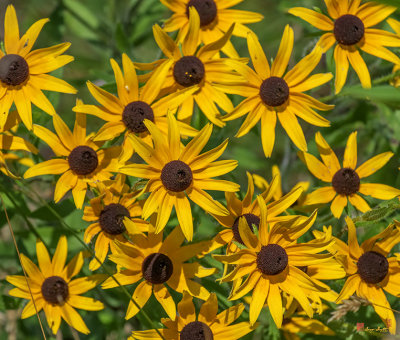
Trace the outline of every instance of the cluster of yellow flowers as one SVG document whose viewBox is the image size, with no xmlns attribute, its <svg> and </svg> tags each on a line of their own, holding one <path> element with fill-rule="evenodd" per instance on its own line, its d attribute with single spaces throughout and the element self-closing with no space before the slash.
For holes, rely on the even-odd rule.
<svg viewBox="0 0 400 340">
<path fill-rule="evenodd" d="M 317 209 L 308 216 L 289 214 L 288 208 L 330 204 L 333 216 L 340 218 L 348 202 L 363 213 L 372 209 L 359 194 L 387 200 L 400 196 L 400 190 L 386 185 L 361 181 L 384 166 L 393 156 L 392 152 L 380 153 L 357 167 L 357 131 L 349 135 L 342 165 L 320 132 L 314 136 L 322 162 L 307 151 L 307 143 L 298 119 L 319 127 L 327 127 L 331 123 L 315 111 L 329 111 L 335 108 L 303 93 L 331 81 L 332 73 L 311 74 L 332 46 L 336 64 L 335 93 L 339 93 L 345 84 L 350 62 L 365 89 L 371 87 L 371 77 L 359 50 L 400 66 L 400 58 L 385 47 L 400 47 L 400 23 L 390 18 L 387 22 L 397 34 L 373 28 L 392 14 L 395 7 L 357 0 L 325 0 L 328 16 L 306 8 L 292 8 L 289 12 L 324 32 L 315 47 L 291 69 L 287 70 L 294 43 L 294 30 L 286 25 L 275 60 L 270 65 L 256 34 L 244 25 L 262 20 L 259 14 L 229 8 L 243 0 L 159 0 L 174 13 L 164 26 L 153 25 L 154 38 L 165 57 L 150 63 L 135 63 L 126 54 L 122 54 L 122 69 L 114 59 L 110 60 L 115 77 L 117 94 L 110 93 L 89 81 L 86 86 L 99 105 L 88 105 L 78 100 L 72 110 L 77 114 L 72 132 L 41 90 L 76 93 L 72 86 L 48 73 L 70 63 L 75 58 L 64 54 L 70 43 L 35 50 L 31 50 L 47 19 L 39 20 L 20 38 L 15 8 L 9 4 L 5 16 L 4 53 L 0 51 L 0 149 L 38 152 L 31 143 L 15 135 L 15 128 L 20 122 L 53 150 L 55 156 L 36 165 L 29 159 L 20 159 L 28 168 L 23 178 L 52 174 L 60 176 L 53 192 L 56 204 L 71 190 L 76 209 L 83 209 L 83 220 L 90 222 L 83 237 L 85 243 L 95 242 L 89 269 L 95 272 L 107 258 L 116 264 L 117 272 L 111 276 L 99 274 L 73 279 L 81 270 L 86 255 L 81 251 L 66 265 L 68 250 L 66 237 L 61 237 L 52 259 L 41 240 L 36 243 L 38 266 L 21 254 L 21 262 L 28 277 L 11 275 L 6 278 L 15 287 L 8 294 L 30 300 L 22 312 L 22 319 L 44 310 L 49 327 L 56 335 L 62 319 L 78 331 L 88 335 L 89 330 L 75 308 L 95 311 L 105 308 L 101 302 L 81 295 L 99 284 L 104 289 L 137 284 L 127 308 L 126 319 L 134 317 L 153 294 L 170 318 L 162 319 L 163 329 L 132 332 L 132 339 L 239 339 L 255 329 L 261 309 L 268 307 L 274 323 L 287 335 L 314 330 L 319 334 L 333 335 L 333 331 L 318 320 L 308 319 L 325 308 L 322 300 L 340 303 L 354 293 L 368 300 L 393 334 L 397 323 L 383 290 L 397 297 L 400 293 L 400 256 L 388 257 L 393 247 L 400 242 L 400 222 L 394 221 L 384 230 L 359 245 L 353 220 L 347 216 L 348 244 L 332 235 L 332 226 L 313 231 L 314 239 L 302 243 L 298 239 L 314 225 Z M 241 189 L 237 183 L 214 178 L 230 173 L 239 163 L 235 160 L 218 160 L 228 146 L 228 139 L 209 151 L 202 152 L 211 137 L 214 125 L 220 127 L 247 114 L 235 137 L 244 137 L 261 119 L 261 142 L 266 158 L 274 151 L 276 118 L 299 150 L 298 155 L 313 175 L 330 185 L 306 194 L 309 182 L 298 183 L 288 194 L 282 195 L 279 168 L 273 167 L 273 179 L 269 183 L 258 175 L 247 173 L 248 189 L 241 201 L 235 193 Z M 241 303 L 219 313 L 216 294 L 207 290 L 197 279 L 216 274 L 217 268 L 203 268 L 197 260 L 224 246 L 226 255 L 212 255 L 225 266 L 220 282 L 232 282 L 229 300 L 243 299 L 249 306 L 249 322 L 233 323 L 246 307 Z M 192 201 L 224 227 L 213 239 L 193 243 Z M 51 116 L 55 132 L 32 122 L 32 103 Z M 241 58 L 230 41 L 231 35 L 246 38 L 252 66 L 247 58 Z M 97 116 L 107 122 L 96 132 L 86 132 L 86 114 Z M 190 124 L 196 106 L 209 122 L 199 132 Z M 5 160 L 19 158 L 11 153 L 0 153 L 0 169 L 7 176 L 18 179 L 7 167 Z M 322 281 L 346 278 L 346 282 L 339 294 Z M 165 236 L 163 231 L 170 219 L 174 207 L 179 224 Z M 226 202 L 219 202 L 209 194 L 208 190 L 225 192 Z M 192 297 L 205 301 L 197 317 Z M 127 185 L 126 176 L 141 179 L 133 189 Z M 245 97 L 235 108 L 229 94 Z M 181 293 L 182 299 L 177 306 L 169 291 Z M 180 30 L 174 41 L 167 32 Z M 93 198 L 85 205 L 88 190 Z M 255 199 L 255 186 L 261 192 Z"/>
</svg>

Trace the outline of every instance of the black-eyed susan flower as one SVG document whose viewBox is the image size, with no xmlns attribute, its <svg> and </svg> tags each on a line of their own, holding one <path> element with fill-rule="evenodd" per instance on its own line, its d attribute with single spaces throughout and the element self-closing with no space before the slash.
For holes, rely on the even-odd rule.
<svg viewBox="0 0 400 340">
<path fill-rule="evenodd" d="M 56 204 L 71 189 L 76 207 L 81 210 L 85 198 L 88 185 L 94 186 L 99 182 L 109 179 L 118 167 L 118 157 L 121 152 L 120 147 L 100 148 L 102 143 L 96 143 L 92 140 L 93 134 L 86 136 L 86 115 L 81 113 L 77 113 L 73 133 L 57 114 L 53 116 L 53 124 L 56 131 L 57 135 L 42 126 L 34 125 L 33 133 L 49 145 L 57 157 L 35 165 L 25 172 L 24 178 L 30 178 L 36 176 L 48 174 L 62 174 L 55 187 L 54 198 Z"/>
<path fill-rule="evenodd" d="M 325 0 L 329 16 L 306 8 L 296 7 L 289 10 L 289 13 L 299 17 L 319 29 L 325 32 L 320 39 L 318 44 L 325 52 L 335 45 L 334 56 L 336 66 L 335 89 L 336 94 L 340 92 L 346 81 L 347 76 L 350 63 L 357 74 L 363 87 L 367 88 L 371 88 L 371 80 L 367 65 L 360 54 L 359 50 L 396 64 L 400 64 L 400 58 L 390 51 L 385 46 L 393 47 L 400 46 L 400 39 L 392 33 L 372 27 L 378 24 L 384 20 L 396 10 L 396 7 L 372 2 L 367 2 L 361 5 L 361 1 L 339 0 Z"/>
<path fill-rule="evenodd" d="M 320 320 L 307 318 L 304 311 L 294 313 L 294 309 L 291 313 L 286 310 L 285 312 L 283 321 L 281 329 L 283 336 L 286 340 L 301 340 L 299 334 L 310 334 L 322 336 L 335 336 L 336 333 L 322 322 Z M 324 309 L 328 308 L 324 304 Z"/>
<path fill-rule="evenodd" d="M 20 137 L 16 136 L 14 133 L 20 121 L 17 113 L 14 109 L 6 116 L 2 126 L 0 126 L 0 171 L 6 175 L 12 178 L 16 178 L 16 176 L 11 172 L 6 163 L 8 161 L 16 161 L 27 166 L 28 165 L 32 164 L 30 158 L 22 157 L 14 153 L 8 153 L 9 150 L 15 151 L 19 150 L 28 152 L 37 153 L 38 149 L 29 142 Z"/>
<path fill-rule="evenodd" d="M 272 165 L 272 177 L 275 182 L 276 180 L 276 189 L 274 190 L 273 199 L 278 201 L 283 195 L 282 182 L 282 178 L 281 173 L 277 165 Z M 270 184 L 264 177 L 257 174 L 253 174 L 254 185 L 261 190 L 264 191 L 268 189 L 272 186 L 272 180 Z M 309 189 L 310 182 L 306 181 L 301 181 L 295 184 L 291 190 L 292 191 L 298 188 L 302 188 L 303 192 L 296 202 L 296 206 L 301 206 L 303 202 L 305 197 L 305 192 Z"/>
<path fill-rule="evenodd" d="M 271 229 L 267 221 L 267 210 L 264 204 L 260 204 L 261 216 L 258 236 L 251 232 L 244 216 L 239 219 L 239 229 L 240 235 L 246 247 L 231 255 L 213 255 L 216 259 L 224 263 L 235 265 L 233 271 L 224 276 L 221 281 L 234 281 L 248 276 L 240 286 L 235 285 L 230 297 L 231 300 L 236 300 L 253 291 L 249 314 L 251 324 L 255 323 L 264 305 L 267 304 L 273 319 L 278 328 L 281 327 L 283 319 L 282 292 L 289 294 L 297 300 L 308 316 L 312 318 L 313 312 L 307 292 L 309 291 L 324 292 L 328 290 L 324 287 L 320 286 L 298 267 L 324 262 L 333 256 L 329 254 L 319 254 L 331 244 L 332 240 L 320 240 L 314 243 L 311 247 L 307 244 L 297 243 L 297 239 L 305 233 L 312 225 L 316 218 L 316 211 L 308 218 L 299 223 L 295 221 L 278 222 Z"/>
<path fill-rule="evenodd" d="M 6 277 L 7 281 L 17 287 L 9 291 L 9 295 L 30 300 L 24 308 L 22 312 L 22 319 L 30 317 L 43 309 L 45 313 L 48 324 L 54 334 L 56 334 L 63 319 L 72 327 L 84 334 L 89 334 L 90 332 L 82 318 L 74 308 L 92 311 L 102 310 L 104 307 L 102 303 L 92 298 L 81 296 L 80 295 L 92 289 L 104 279 L 104 275 L 95 275 L 73 279 L 74 276 L 78 275 L 84 263 L 83 253 L 79 252 L 66 266 L 66 262 L 68 251 L 67 240 L 65 236 L 61 236 L 54 254 L 52 261 L 44 244 L 39 239 L 36 243 L 36 250 L 39 267 L 27 257 L 21 254 L 21 261 L 27 275 L 27 279 L 25 276 L 11 275 Z"/>
<path fill-rule="evenodd" d="M 186 292 L 184 292 L 182 299 L 178 304 L 178 315 L 175 320 L 167 319 L 161 319 L 162 324 L 166 327 L 158 330 L 166 340 L 196 340 L 200 339 L 209 340 L 235 340 L 241 338 L 255 329 L 246 322 L 242 322 L 232 325 L 233 322 L 239 318 L 244 309 L 243 303 L 236 305 L 218 313 L 218 301 L 215 293 L 211 293 L 207 301 L 203 303 L 197 316 L 192 296 Z M 145 331 L 133 331 L 130 340 L 161 339 L 156 330 L 147 330 Z"/>
<path fill-rule="evenodd" d="M 88 88 L 93 97 L 101 104 L 101 106 L 91 105 L 78 105 L 73 108 L 73 111 L 92 114 L 108 122 L 99 130 L 94 138 L 95 141 L 110 140 L 125 132 L 125 134 L 133 133 L 137 134 L 151 144 L 151 138 L 143 121 L 145 119 L 151 120 L 166 136 L 168 131 L 166 115 L 169 111 L 173 111 L 189 96 L 196 90 L 193 88 L 188 88 L 184 90 L 173 93 L 157 101 L 163 83 L 159 80 L 167 75 L 168 69 L 168 65 L 158 68 L 147 81 L 145 85 L 139 90 L 139 83 L 134 65 L 127 55 L 123 53 L 122 57 L 123 69 L 123 73 L 115 60 L 111 58 L 111 65 L 113 69 L 117 86 L 118 93 L 117 97 L 95 85 L 89 81 L 87 83 Z M 194 136 L 197 130 L 182 122 L 178 122 L 180 133 L 186 136 Z"/>
<path fill-rule="evenodd" d="M 206 153 L 199 154 L 207 143 L 212 133 L 212 125 L 208 124 L 183 148 L 181 148 L 179 129 L 177 122 L 173 115 L 168 114 L 168 140 L 154 124 L 148 120 L 143 121 L 154 140 L 154 148 L 150 147 L 135 135 L 128 135 L 137 153 L 147 164 L 131 164 L 120 167 L 119 172 L 132 176 L 149 179 L 145 191 L 151 193 L 144 204 L 142 217 L 147 220 L 154 212 L 158 211 L 157 220 L 155 224 L 157 233 L 163 230 L 169 219 L 173 206 L 175 209 L 179 223 L 186 238 L 192 241 L 193 233 L 193 223 L 190 203 L 187 196 L 196 204 L 209 213 L 223 216 L 229 214 L 226 208 L 212 198 L 205 190 L 232 192 L 239 190 L 239 185 L 229 181 L 212 179 L 212 177 L 223 175 L 231 171 L 237 167 L 237 160 L 225 160 L 215 161 L 224 151 L 227 146 L 228 140 Z"/>
<path fill-rule="evenodd" d="M 394 19 L 390 18 L 387 21 L 388 23 L 391 27 L 396 33 L 399 38 L 400 36 L 400 22 Z M 396 87 L 400 87 L 400 76 L 396 76 L 391 82 L 392 85 Z M 393 73 L 399 72 L 400 68 L 400 64 L 396 64 L 393 69 Z"/>
<path fill-rule="evenodd" d="M 253 225 L 258 229 L 260 222 L 260 213 L 259 200 L 253 200 L 254 190 L 254 182 L 251 174 L 247 172 L 248 184 L 248 189 L 242 201 L 232 192 L 226 192 L 225 194 L 229 216 L 224 216 L 212 215 L 225 229 L 220 232 L 213 238 L 213 242 L 210 251 L 222 246 L 228 243 L 227 253 L 235 253 L 238 249 L 237 245 L 233 242 L 244 244 L 239 232 L 239 219 L 244 216 L 249 227 L 253 230 Z M 279 184 L 275 181 L 271 183 L 271 187 L 264 191 L 260 196 L 263 200 L 263 204 L 266 204 L 267 212 L 267 223 L 272 224 L 282 220 L 293 219 L 299 217 L 289 215 L 279 216 L 286 210 L 300 197 L 302 190 L 294 190 L 277 200 L 271 202 L 276 186 Z"/>
<path fill-rule="evenodd" d="M 302 93 L 328 82 L 332 77 L 331 73 L 310 75 L 321 59 L 322 53 L 320 48 L 316 48 L 289 71 L 285 74 L 293 48 L 294 34 L 292 29 L 287 25 L 284 31 L 278 53 L 270 68 L 268 61 L 255 33 L 250 33 L 247 38 L 247 42 L 250 55 L 255 71 L 243 63 L 231 60 L 227 63 L 233 66 L 247 81 L 233 85 L 218 85 L 219 88 L 223 88 L 226 92 L 240 95 L 247 98 L 240 103 L 235 109 L 223 117 L 224 121 L 234 120 L 248 113 L 248 114 L 235 137 L 241 137 L 245 135 L 261 120 L 261 134 L 263 149 L 266 157 L 270 157 L 272 152 L 275 140 L 275 129 L 277 117 L 290 138 L 299 149 L 305 151 L 307 150 L 307 144 L 301 127 L 296 116 L 313 125 L 324 127 L 329 126 L 330 122 L 316 113 L 314 109 L 326 111 L 332 109 L 334 106 L 324 104 L 310 96 Z"/>
<path fill-rule="evenodd" d="M 230 99 L 224 92 L 215 87 L 214 83 L 223 81 L 229 84 L 236 82 L 242 79 L 227 63 L 228 59 L 220 58 L 217 55 L 219 51 L 226 43 L 230 37 L 233 29 L 233 26 L 221 37 L 218 40 L 203 46 L 198 50 L 199 43 L 200 21 L 198 13 L 192 7 L 190 10 L 190 28 L 182 44 L 182 48 L 162 29 L 157 25 L 153 26 L 154 37 L 158 45 L 167 58 L 160 60 L 150 65 L 156 66 L 154 73 L 160 68 L 169 71 L 155 80 L 163 84 L 163 94 L 172 93 L 189 87 L 193 87 L 197 90 L 180 105 L 177 115 L 179 120 L 190 121 L 194 110 L 194 103 L 196 103 L 208 120 L 219 127 L 223 127 L 225 124 L 221 119 L 219 107 L 226 112 L 233 111 L 233 105 Z M 148 69 L 148 65 L 136 64 L 139 69 Z M 238 63 L 243 61 L 238 59 Z"/>
<path fill-rule="evenodd" d="M 187 261 L 209 246 L 207 241 L 181 246 L 185 238 L 179 226 L 174 228 L 168 236 L 163 241 L 163 233 L 156 234 L 154 229 L 150 224 L 148 236 L 141 234 L 130 235 L 133 243 L 118 243 L 118 253 L 108 255 L 109 259 L 117 264 L 121 270 L 113 276 L 123 285 L 129 285 L 141 281 L 136 287 L 132 297 L 136 304 L 130 301 L 125 318 L 129 319 L 136 315 L 139 311 L 147 302 L 149 298 L 153 294 L 171 319 L 176 320 L 176 305 L 166 286 L 180 293 L 187 291 L 192 295 L 206 301 L 210 294 L 202 285 L 192 280 L 196 277 L 205 277 L 213 274 L 217 270 L 213 268 L 208 269 L 195 262 L 188 263 Z M 101 285 L 105 289 L 116 287 L 117 283 L 110 277 Z"/>
<path fill-rule="evenodd" d="M 14 103 L 24 124 L 28 129 L 32 129 L 32 119 L 31 102 L 44 111 L 51 115 L 55 114 L 55 110 L 50 102 L 43 93 L 42 90 L 54 91 L 68 93 L 76 93 L 76 90 L 70 85 L 64 81 L 46 73 L 51 72 L 67 64 L 74 60 L 73 56 L 62 55 L 69 47 L 71 43 L 64 43 L 51 47 L 34 50 L 32 48 L 42 28 L 49 20 L 47 19 L 42 19 L 33 24 L 20 39 L 18 22 L 15 10 L 13 6 L 9 5 L 6 11 L 4 23 L 4 46 L 6 54 L 0 51 L 0 106 L 1 120 L 5 119 L 13 103 Z"/>
<path fill-rule="evenodd" d="M 232 24 L 235 23 L 235 28 L 232 35 L 245 38 L 250 30 L 244 24 L 259 22 L 264 18 L 261 14 L 242 10 L 231 9 L 231 7 L 243 1 L 243 0 L 234 1 L 216 0 L 159 0 L 166 6 L 175 13 L 163 24 L 167 32 L 172 32 L 179 29 L 178 41 L 182 42 L 187 33 L 190 29 L 190 7 L 192 7 L 198 12 L 200 19 L 200 28 L 199 35 L 200 41 L 205 44 L 209 44 L 221 38 L 229 29 Z M 237 58 L 238 55 L 232 43 L 229 42 L 220 49 L 227 55 L 232 58 Z"/>
<path fill-rule="evenodd" d="M 338 255 L 344 255 L 345 259 L 343 262 L 348 277 L 336 302 L 339 303 L 343 300 L 347 299 L 354 293 L 370 302 L 373 306 L 376 312 L 389 329 L 390 333 L 394 334 L 396 330 L 396 320 L 392 310 L 384 292 L 385 291 L 392 295 L 397 296 L 400 294 L 399 282 L 400 278 L 400 264 L 397 257 L 388 257 L 393 247 L 400 242 L 400 223 L 396 221 L 380 233 L 366 240 L 360 246 L 357 239 L 356 228 L 351 218 L 346 217 L 348 229 L 348 244 L 343 247 L 337 247 Z"/>
<path fill-rule="evenodd" d="M 391 152 L 385 152 L 373 157 L 361 165 L 357 167 L 357 132 L 354 132 L 349 136 L 344 154 L 343 166 L 342 168 L 335 154 L 321 134 L 318 132 L 315 137 L 316 143 L 323 163 L 311 154 L 300 152 L 299 156 L 313 175 L 324 182 L 331 183 L 331 186 L 319 188 L 307 195 L 304 205 L 325 204 L 332 201 L 331 208 L 333 214 L 337 219 L 341 216 L 344 208 L 348 201 L 356 208 L 362 212 L 370 210 L 369 205 L 358 193 L 379 199 L 388 200 L 400 195 L 400 190 L 387 185 L 375 183 L 361 183 L 360 179 L 367 177 L 374 173 L 385 165 L 394 154 Z"/>
<path fill-rule="evenodd" d="M 89 263 L 89 269 L 94 270 L 98 269 L 105 259 L 110 248 L 112 254 L 116 252 L 115 245 L 115 241 L 126 242 L 125 233 L 131 234 L 144 232 L 148 230 L 148 223 L 139 218 L 143 212 L 140 203 L 136 200 L 137 192 L 129 192 L 129 187 L 125 182 L 125 175 L 118 174 L 114 181 L 105 181 L 100 185 L 101 195 L 90 200 L 90 206 L 85 206 L 83 220 L 94 222 L 85 229 L 84 240 L 87 244 L 97 235 L 95 246 L 95 258 Z"/>
</svg>

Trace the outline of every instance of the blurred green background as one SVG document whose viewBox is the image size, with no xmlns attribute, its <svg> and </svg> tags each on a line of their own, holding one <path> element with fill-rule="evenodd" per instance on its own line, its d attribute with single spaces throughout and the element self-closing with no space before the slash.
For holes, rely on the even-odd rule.
<svg viewBox="0 0 400 340">
<path fill-rule="evenodd" d="M 16 7 L 21 33 L 37 20 L 47 17 L 51 20 L 44 28 L 34 48 L 45 47 L 68 41 L 73 43 L 67 53 L 75 57 L 75 61 L 54 74 L 66 80 L 78 89 L 78 96 L 52 93 L 48 94 L 57 111 L 72 128 L 74 120 L 73 107 L 77 97 L 89 104 L 96 104 L 86 87 L 87 79 L 112 91 L 115 86 L 109 59 L 114 58 L 120 63 L 122 53 L 127 53 L 134 61 L 149 62 L 162 57 L 152 35 L 152 24 L 161 24 L 171 13 L 157 0 L 17 0 L 13 1 L 0 1 L 0 26 L 2 31 L 6 6 L 11 3 Z M 356 74 L 351 69 L 346 87 L 341 96 L 328 101 L 336 105 L 332 112 L 323 113 L 332 123 L 331 128 L 321 128 L 320 131 L 337 153 L 341 161 L 348 134 L 358 130 L 358 164 L 379 153 L 391 150 L 396 154 L 384 168 L 368 178 L 368 182 L 380 182 L 400 188 L 399 164 L 400 148 L 400 92 L 383 82 L 372 91 L 361 90 Z M 210 149 L 229 137 L 231 141 L 223 158 L 239 160 L 239 167 L 226 178 L 241 183 L 243 193 L 247 190 L 246 171 L 259 174 L 271 180 L 271 168 L 275 163 L 280 167 L 284 194 L 299 181 L 311 180 L 311 189 L 320 186 L 297 156 L 297 150 L 281 127 L 277 125 L 276 140 L 272 159 L 266 159 L 262 150 L 259 124 L 247 135 L 239 139 L 233 137 L 244 120 L 238 119 L 222 129 L 216 128 L 206 149 Z M 325 12 L 323 1 L 313 0 L 288 1 L 246 0 L 234 8 L 263 13 L 265 20 L 248 26 L 257 33 L 269 59 L 275 57 L 285 25 L 289 24 L 295 29 L 295 45 L 289 69 L 314 47 L 320 33 L 310 25 L 288 14 L 287 10 L 295 5 L 311 8 L 319 7 Z M 20 251 L 35 260 L 35 233 L 39 233 L 53 253 L 60 234 L 70 235 L 60 224 L 27 190 L 2 175 L 1 188 Z M 0 334 L 0 339 L 39 339 L 41 335 L 36 317 L 21 321 L 19 317 L 25 301 L 9 297 L 6 293 L 11 287 L 4 279 L 7 274 L 21 274 L 20 268 L 5 219 L 1 213 L 0 242 Z M 79 335 L 63 323 L 57 339 L 123 339 L 134 329 L 147 329 L 142 315 L 125 322 L 124 317 L 128 303 L 122 292 L 117 289 L 103 291 L 99 288 L 90 293 L 105 303 L 106 309 L 99 312 L 81 312 L 92 333 L 88 336 Z M 328 324 L 344 339 L 366 338 L 368 336 L 355 333 L 356 322 L 364 322 L 370 327 L 383 325 L 371 308 L 364 307 L 356 314 L 350 313 L 343 322 Z M 195 241 L 210 238 L 221 230 L 213 218 L 194 206 Z M 58 205 L 51 205 L 81 237 L 87 224 L 81 220 L 82 211 L 76 210 L 70 199 L 65 199 Z M 56 178 L 52 175 L 33 179 L 30 187 L 51 203 Z M 391 74 L 392 65 L 375 57 L 364 56 L 373 80 Z M 262 311 L 260 328 L 245 339 L 279 338 L 279 332 L 268 322 L 267 311 Z M 381 231 L 399 212 L 393 212 L 380 221 L 359 226 L 361 240 Z M 329 208 L 320 209 L 316 228 L 331 224 L 337 234 L 343 235 L 343 218 L 339 221 L 332 218 Z M 222 308 L 233 304 L 226 300 L 230 285 L 212 282 L 218 276 L 202 281 L 209 290 L 217 292 Z M 311 154 L 318 155 L 313 138 L 317 128 L 301 122 Z M 154 321 L 166 316 L 153 297 L 144 309 Z M 334 72 L 332 53 L 328 53 L 317 68 L 321 72 Z M 34 108 L 34 122 L 53 128 L 50 117 Z M 317 98 L 331 96 L 332 82 L 310 93 Z M 246 41 L 240 38 L 232 38 L 241 56 L 248 56 Z M 99 119 L 88 115 L 88 131 L 95 131 L 104 123 Z M 82 247 L 73 237 L 69 237 L 70 258 Z M 43 158 L 49 157 L 49 148 L 41 142 L 40 148 Z M 203 260 L 204 265 L 220 265 L 208 257 Z M 332 284 L 337 292 L 342 286 L 343 280 Z M 215 192 L 213 196 L 223 201 L 223 193 Z M 238 104 L 243 98 L 232 96 L 233 103 Z M 169 223 L 170 229 L 178 221 L 173 217 Z M 393 300 L 392 308 L 399 309 L 400 303 Z M 380 202 L 367 198 L 372 207 Z M 305 339 L 322 339 L 322 337 L 308 335 Z M 319 318 L 326 321 L 331 310 Z M 43 315 L 41 313 L 46 332 L 50 335 Z M 247 321 L 247 312 L 243 312 L 242 321 Z M 30 140 L 38 144 L 38 140 L 29 136 Z M 25 168 L 16 169 L 21 175 Z M 90 274 L 85 264 L 84 273 Z M 27 135 L 23 127 L 20 133 Z M 399 11 L 393 16 L 400 18 Z M 194 118 L 201 124 L 205 121 Z M 358 212 L 350 211 L 355 217 Z M 114 270 L 109 262 L 110 271 Z"/>
</svg>

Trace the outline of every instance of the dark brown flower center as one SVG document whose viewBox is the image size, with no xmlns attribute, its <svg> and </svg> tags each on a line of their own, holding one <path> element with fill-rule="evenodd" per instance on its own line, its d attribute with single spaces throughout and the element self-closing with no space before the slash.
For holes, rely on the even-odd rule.
<svg viewBox="0 0 400 340">
<path fill-rule="evenodd" d="M 153 284 L 161 284 L 169 280 L 169 279 L 173 273 L 173 264 L 169 257 L 161 253 L 153 253 L 145 258 L 142 264 L 142 272 L 144 279 Z"/>
<path fill-rule="evenodd" d="M 45 279 L 41 287 L 42 296 L 47 302 L 56 305 L 63 305 L 69 295 L 69 291 L 67 282 L 62 278 L 58 276 L 52 276 Z"/>
<path fill-rule="evenodd" d="M 242 244 L 244 244 L 239 232 L 239 221 L 240 217 L 245 217 L 246 220 L 248 225 L 252 232 L 254 231 L 253 225 L 256 225 L 257 229 L 259 227 L 260 219 L 259 217 L 253 214 L 249 213 L 240 216 L 236 218 L 233 225 L 232 226 L 232 231 L 234 235 L 234 239 L 238 242 Z"/>
<path fill-rule="evenodd" d="M 269 106 L 275 107 L 283 105 L 289 97 L 289 88 L 285 80 L 279 77 L 272 77 L 265 79 L 261 85 L 259 94 L 264 103 Z"/>
<path fill-rule="evenodd" d="M 73 149 L 70 154 L 68 158 L 68 162 L 71 170 L 72 170 L 78 175 L 87 175 L 93 172 L 97 168 L 98 164 L 98 158 L 97 154 L 91 147 L 87 146 L 78 146 Z"/>
<path fill-rule="evenodd" d="M 28 78 L 29 74 L 29 66 L 24 58 L 16 54 L 7 54 L 0 59 L 0 79 L 4 84 L 15 86 L 20 84 L 24 82 Z"/>
<path fill-rule="evenodd" d="M 125 106 L 124 110 L 122 114 L 122 120 L 125 125 L 127 129 L 134 133 L 139 133 L 146 132 L 147 128 L 144 123 L 144 118 L 154 122 L 154 114 L 152 108 L 146 103 L 142 101 L 134 101 Z"/>
<path fill-rule="evenodd" d="M 103 231 L 107 233 L 112 235 L 116 235 L 124 233 L 126 229 L 123 222 L 124 217 L 130 217 L 130 214 L 126 207 L 120 204 L 116 203 L 112 203 L 104 207 L 100 214 L 99 223 Z"/>
<path fill-rule="evenodd" d="M 212 331 L 208 325 L 202 322 L 198 321 L 188 323 L 181 331 L 180 334 L 180 340 L 212 340 L 214 339 Z"/>
<path fill-rule="evenodd" d="M 262 246 L 261 251 L 257 255 L 257 266 L 259 270 L 263 273 L 267 275 L 276 275 L 280 273 L 285 269 L 288 264 L 288 257 L 286 251 L 280 245 L 276 244 L 269 244 L 266 246 Z"/>
<path fill-rule="evenodd" d="M 194 56 L 184 56 L 177 61 L 173 69 L 173 75 L 176 82 L 182 86 L 189 87 L 200 83 L 203 79 L 205 74 L 205 70 L 204 65 L 200 59 Z"/>
<path fill-rule="evenodd" d="M 166 189 L 175 192 L 180 192 L 185 190 L 191 185 L 193 178 L 192 172 L 190 167 L 185 163 L 179 160 L 175 160 L 166 164 L 162 170 L 161 175 L 161 180 L 163 184 Z"/>
<path fill-rule="evenodd" d="M 195 8 L 199 15 L 200 19 L 200 26 L 205 26 L 213 22 L 217 15 L 217 9 L 216 4 L 214 0 L 190 0 L 188 4 L 187 3 L 186 14 L 189 19 L 189 9 L 192 5 Z"/>
<path fill-rule="evenodd" d="M 354 194 L 359 190 L 360 184 L 360 179 L 356 171 L 350 168 L 343 168 L 338 170 L 333 177 L 332 181 L 332 185 L 335 191 L 339 194 L 348 196 Z"/>
<path fill-rule="evenodd" d="M 347 14 L 340 17 L 335 21 L 334 28 L 333 32 L 338 43 L 345 45 L 353 45 L 359 42 L 363 38 L 365 29 L 364 30 L 364 25 L 361 19 L 353 15 Z"/>
<path fill-rule="evenodd" d="M 370 284 L 376 284 L 380 282 L 385 278 L 388 273 L 389 266 L 387 258 L 381 254 L 377 252 L 373 251 L 368 251 L 363 254 L 358 260 L 357 265 L 358 269 L 358 273 L 363 281 Z"/>
</svg>

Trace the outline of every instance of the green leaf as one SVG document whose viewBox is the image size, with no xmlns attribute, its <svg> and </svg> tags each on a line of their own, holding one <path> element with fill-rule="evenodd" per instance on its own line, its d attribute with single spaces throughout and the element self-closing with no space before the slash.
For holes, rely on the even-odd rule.
<svg viewBox="0 0 400 340">
<path fill-rule="evenodd" d="M 99 22 L 98 18 L 94 13 L 94 12 L 89 9 L 85 6 L 83 4 L 84 2 L 76 0 L 64 0 L 63 3 L 66 8 L 67 8 L 76 16 L 82 21 L 90 27 L 96 30 L 99 26 Z"/>
<path fill-rule="evenodd" d="M 373 102 L 377 102 L 395 106 L 400 106 L 400 89 L 389 85 L 384 85 L 382 86 L 377 86 L 370 89 L 365 89 L 360 86 L 355 86 L 342 89 L 344 90 L 338 96 L 347 96 L 355 98 L 362 99 Z"/>
</svg>

